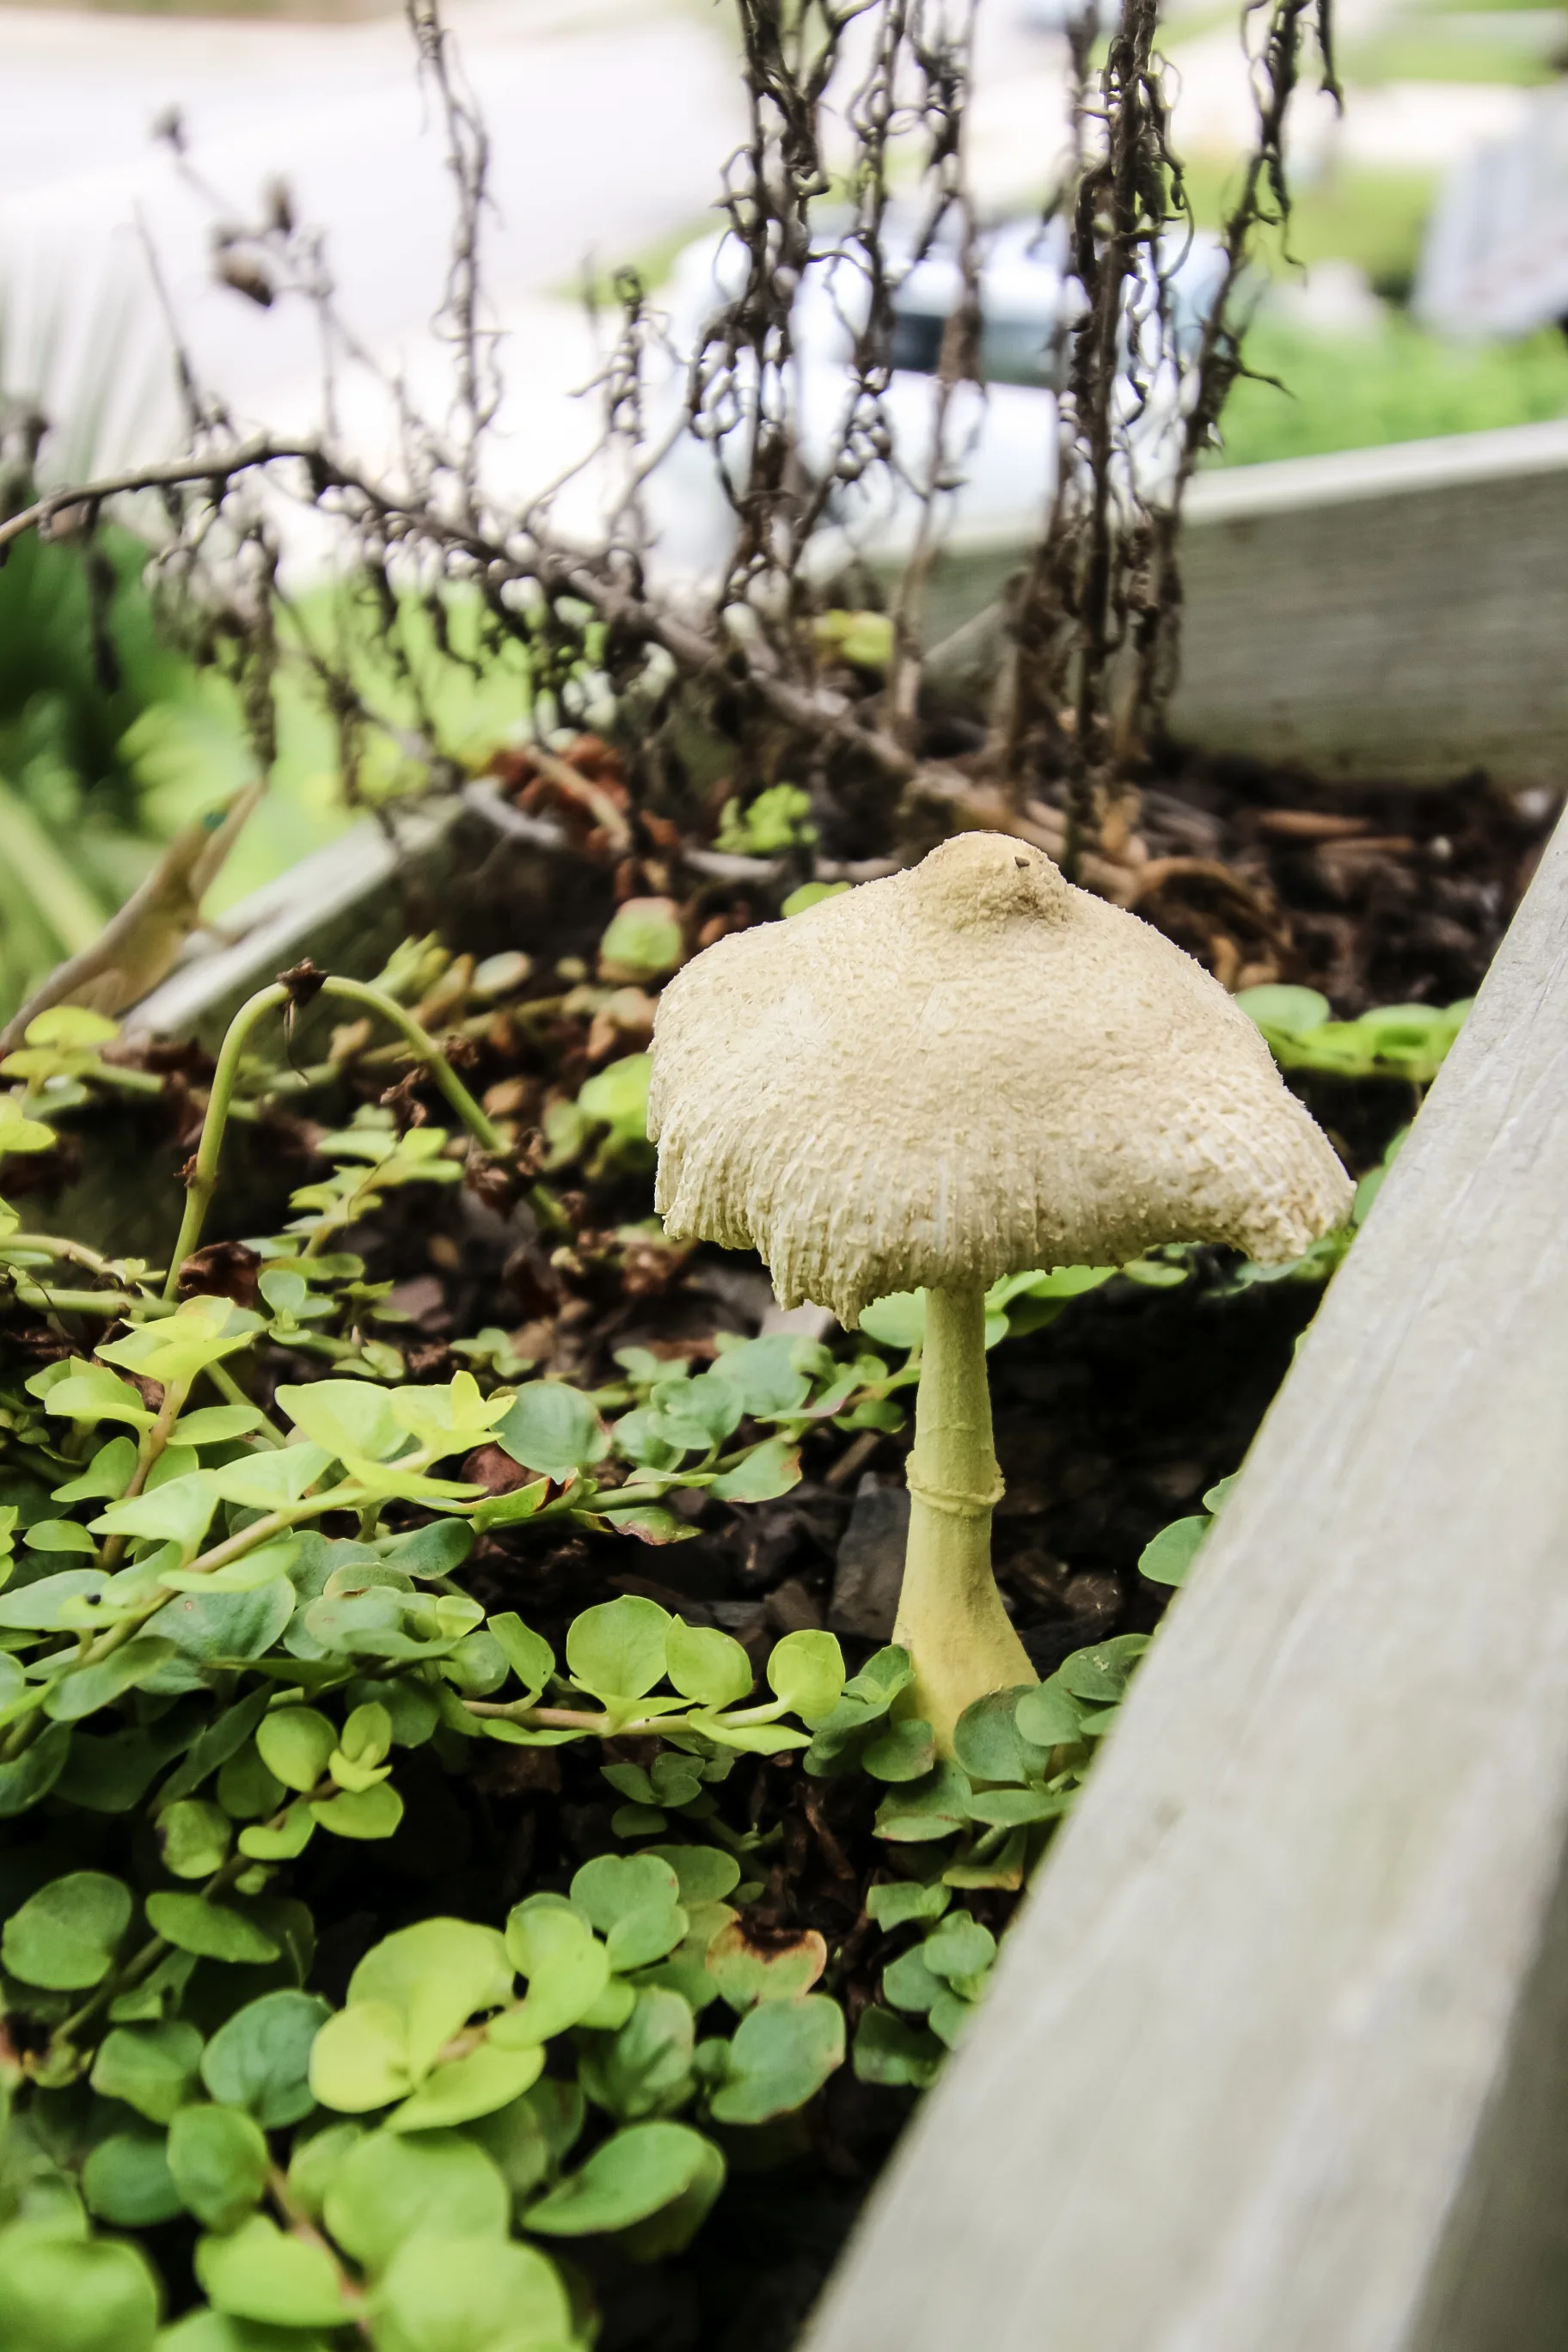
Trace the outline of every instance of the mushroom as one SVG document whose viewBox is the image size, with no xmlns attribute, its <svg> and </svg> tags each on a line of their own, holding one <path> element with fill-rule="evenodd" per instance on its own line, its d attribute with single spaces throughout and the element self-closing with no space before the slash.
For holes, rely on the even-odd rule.
<svg viewBox="0 0 1568 2352">
<path fill-rule="evenodd" d="M 759 1252 L 783 1305 L 819 1304 L 853 1329 L 866 1306 L 891 1293 L 925 1289 L 925 1331 L 908 1479 L 912 1510 L 895 1638 L 912 1654 L 914 1706 L 949 1754 L 958 1716 L 986 1692 L 1038 1679 L 1003 1605 L 990 1566 L 990 1519 L 1003 1489 L 993 1444 L 984 1347 L 984 1292 L 999 1276 L 1023 1269 L 1126 1263 L 1163 1242 L 1228 1243 L 1263 1262 L 1286 1262 L 1347 1217 L 1352 1189 L 1326 1138 L 1282 1081 L 1261 1034 L 1202 966 L 1146 922 L 1070 885 L 1043 852 L 1005 835 L 966 833 L 944 842 L 914 868 L 720 941 L 692 961 L 663 992 L 653 1037 L 648 1130 L 658 1146 L 657 1203 L 669 1234 Z"/>
</svg>

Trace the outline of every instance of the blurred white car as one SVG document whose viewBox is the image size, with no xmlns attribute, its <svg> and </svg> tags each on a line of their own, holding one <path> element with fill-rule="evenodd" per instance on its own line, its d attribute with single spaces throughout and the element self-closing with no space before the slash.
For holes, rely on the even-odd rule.
<svg viewBox="0 0 1568 2352">
<path fill-rule="evenodd" d="M 945 472 L 956 481 L 952 533 L 964 541 L 1032 534 L 1056 478 L 1057 392 L 1064 380 L 1079 289 L 1065 270 L 1066 225 L 1012 219 L 984 232 L 981 247 L 982 361 L 986 384 L 954 387 L 944 436 Z M 893 374 L 883 404 L 902 477 L 879 467 L 859 481 L 834 485 L 821 555 L 830 563 L 849 551 L 893 560 L 910 544 L 921 514 L 916 488 L 930 468 L 936 379 L 945 323 L 962 298 L 963 278 L 956 241 L 949 236 L 904 269 L 894 297 Z M 1130 288 L 1124 344 L 1135 335 L 1147 357 L 1148 394 L 1140 404 L 1126 383 L 1119 388 L 1122 415 L 1141 488 L 1152 491 L 1173 464 L 1187 369 L 1223 272 L 1223 256 L 1215 239 L 1173 237 L 1166 255 L 1178 366 L 1161 360 L 1150 285 Z M 826 251 L 805 271 L 792 309 L 795 397 L 803 462 L 820 476 L 833 462 L 851 388 L 847 366 L 867 297 L 863 273 L 824 237 Z M 689 436 L 679 438 L 650 488 L 661 568 L 679 575 L 710 577 L 721 566 L 732 540 L 735 520 L 718 479 L 711 447 Z M 743 257 L 732 239 L 720 234 L 685 249 L 664 296 L 674 350 L 688 354 L 743 283 Z M 747 381 L 742 377 L 739 416 L 722 444 L 732 473 L 742 467 Z M 686 386 L 675 369 L 661 395 L 671 423 Z M 909 223 L 895 220 L 891 240 L 895 268 Z"/>
</svg>

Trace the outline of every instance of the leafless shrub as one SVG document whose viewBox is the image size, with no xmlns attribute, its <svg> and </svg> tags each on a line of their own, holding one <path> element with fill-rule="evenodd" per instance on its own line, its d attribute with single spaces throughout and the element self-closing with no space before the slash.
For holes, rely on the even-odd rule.
<svg viewBox="0 0 1568 2352">
<path fill-rule="evenodd" d="M 435 330 L 451 346 L 451 401 L 428 419 L 346 325 L 323 242 L 276 185 L 247 223 L 208 188 L 217 274 L 252 301 L 307 300 L 320 323 L 321 429 L 299 439 L 241 433 L 180 355 L 190 447 L 169 463 L 53 491 L 0 524 L 0 542 L 135 491 L 160 499 L 164 530 L 154 562 L 186 638 L 237 676 L 262 760 L 271 757 L 271 689 L 280 657 L 304 665 L 335 721 L 351 794 L 367 735 L 393 736 L 437 782 L 452 775 L 428 688 L 432 665 L 479 665 L 509 646 L 525 667 L 536 730 L 628 712 L 636 787 L 665 793 L 681 766 L 670 714 L 695 707 L 729 740 L 737 781 L 808 780 L 826 811 L 856 777 L 917 816 L 922 803 L 1037 832 L 1075 866 L 1158 727 L 1176 675 L 1181 498 L 1238 372 L 1253 232 L 1287 210 L 1282 140 L 1310 22 L 1331 87 L 1326 0 L 1247 0 L 1244 25 L 1256 30 L 1259 129 L 1221 245 L 1216 293 L 1190 362 L 1179 351 L 1171 285 L 1188 215 L 1157 37 L 1157 0 L 1129 0 L 1097 70 L 1089 15 L 1075 27 L 1072 166 L 1053 204 L 1075 287 L 1053 495 L 1010 608 L 1005 691 L 989 750 L 960 764 L 928 757 L 922 715 L 924 600 L 963 471 L 956 392 L 983 385 L 983 239 L 963 167 L 976 0 L 737 0 L 750 131 L 724 175 L 719 299 L 683 360 L 686 394 L 672 426 L 656 430 L 649 388 L 664 331 L 635 272 L 617 278 L 618 325 L 598 383 L 604 430 L 596 458 L 613 480 L 599 536 L 584 545 L 558 524 L 560 483 L 516 511 L 487 488 L 485 454 L 502 385 L 483 295 L 489 139 L 434 0 L 407 0 L 419 67 L 435 101 L 455 198 L 449 276 Z M 878 488 L 914 516 L 900 577 L 880 588 L 891 609 L 887 675 L 847 678 L 811 623 L 853 562 L 852 510 Z M 675 433 L 707 445 L 735 526 L 727 559 L 702 602 L 658 577 L 645 495 Z M 921 447 L 899 447 L 889 411 L 899 285 L 940 247 L 955 258 L 959 291 L 942 334 Z M 343 627 L 331 642 L 279 584 L 288 501 L 315 509 L 337 536 Z M 837 315 L 847 349 L 838 410 L 826 429 L 803 415 L 795 360 L 807 282 Z M 349 452 L 340 423 L 340 380 L 349 368 L 376 373 L 396 423 L 395 453 L 379 470 Z M 1178 420 L 1162 478 L 1139 455 L 1159 399 L 1175 397 Z M 164 133 L 193 180 L 181 126 Z"/>
</svg>

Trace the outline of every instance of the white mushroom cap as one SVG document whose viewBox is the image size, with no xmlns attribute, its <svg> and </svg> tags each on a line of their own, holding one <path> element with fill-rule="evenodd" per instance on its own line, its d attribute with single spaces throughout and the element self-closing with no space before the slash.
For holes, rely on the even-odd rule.
<svg viewBox="0 0 1568 2352">
<path fill-rule="evenodd" d="M 720 941 L 686 966 L 662 994 L 655 1032 L 648 1130 L 659 1145 L 657 1203 L 671 1235 L 758 1250 L 784 1304 L 818 1303 L 852 1328 L 870 1301 L 922 1286 L 986 1285 L 1012 1270 L 1126 1262 L 1164 1241 L 1229 1243 L 1264 1263 L 1287 1261 L 1348 1216 L 1352 1188 L 1325 1137 L 1282 1081 L 1259 1031 L 1194 959 L 1138 918 L 1069 885 L 1046 855 L 1005 835 L 965 833 L 942 844 L 915 868 Z"/>
</svg>

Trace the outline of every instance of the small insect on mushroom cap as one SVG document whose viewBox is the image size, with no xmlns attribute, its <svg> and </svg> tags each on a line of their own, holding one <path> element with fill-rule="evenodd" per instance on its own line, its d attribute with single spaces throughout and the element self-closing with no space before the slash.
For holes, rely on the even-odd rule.
<svg viewBox="0 0 1568 2352">
<path fill-rule="evenodd" d="M 921 1286 L 983 1284 L 1021 1268 L 1127 1262 L 1158 1243 L 1197 1239 L 1233 1244 L 1263 1262 L 1285 1262 L 1347 1217 L 1352 1189 L 1327 1139 L 1281 1080 L 1261 1034 L 1202 966 L 1144 921 L 1068 884 L 1043 852 L 1004 835 L 968 833 L 945 842 L 912 869 L 718 942 L 687 966 L 662 994 L 654 1035 L 649 1129 L 659 1148 L 657 1202 L 671 1235 L 758 1250 L 784 1304 L 820 1303 L 851 1328 L 873 1299 Z"/>
</svg>

